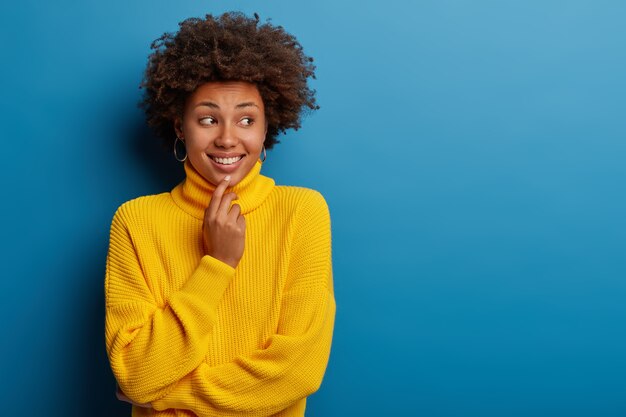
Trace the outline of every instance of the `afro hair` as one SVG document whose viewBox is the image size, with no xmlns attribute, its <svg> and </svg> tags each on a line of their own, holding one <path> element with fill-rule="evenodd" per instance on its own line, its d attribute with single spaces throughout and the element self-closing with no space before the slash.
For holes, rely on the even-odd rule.
<svg viewBox="0 0 626 417">
<path fill-rule="evenodd" d="M 277 136 L 290 128 L 296 130 L 301 127 L 301 116 L 306 112 L 319 109 L 315 99 L 315 90 L 310 89 L 307 84 L 308 77 L 315 78 L 313 59 L 305 55 L 299 42 L 281 26 L 274 26 L 269 23 L 259 24 L 259 16 L 256 12 L 252 19 L 239 12 L 227 12 L 217 17 L 208 13 L 204 19 L 189 18 L 179 23 L 179 31 L 175 34 L 167 32 L 150 44 L 153 51 L 149 57 L 143 80 L 139 87 L 146 89 L 139 105 L 145 112 L 148 124 L 167 147 L 171 147 L 175 135 L 174 120 L 182 115 L 186 99 L 198 86 L 211 81 L 243 81 L 255 84 L 263 100 L 268 127 L 264 145 L 269 150 L 278 142 Z"/>
</svg>

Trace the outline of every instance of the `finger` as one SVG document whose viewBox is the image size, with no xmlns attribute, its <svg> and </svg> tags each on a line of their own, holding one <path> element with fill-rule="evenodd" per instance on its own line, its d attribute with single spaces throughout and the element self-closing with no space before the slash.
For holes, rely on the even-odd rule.
<svg viewBox="0 0 626 417">
<path fill-rule="evenodd" d="M 241 230 L 245 233 L 246 227 L 246 223 L 245 218 L 242 214 L 237 220 L 237 224 L 240 226 Z"/>
<path fill-rule="evenodd" d="M 230 181 L 230 177 L 228 174 L 217 186 L 212 195 L 211 199 L 207 208 L 207 211 L 210 216 L 214 216 L 216 215 L 221 202 L 222 197 Z"/>
<path fill-rule="evenodd" d="M 142 407 L 151 407 L 151 403 L 144 404 L 142 403 L 138 403 L 132 400 L 122 392 L 119 386 L 117 386 L 116 393 L 118 400 L 126 402 Z"/>
<path fill-rule="evenodd" d="M 233 192 L 230 192 L 225 194 L 221 200 L 219 207 L 216 214 L 217 218 L 223 217 L 227 217 L 229 212 L 231 202 L 236 199 L 238 199 L 238 195 Z"/>
<path fill-rule="evenodd" d="M 233 204 L 228 214 L 229 221 L 236 223 L 240 214 L 241 210 L 239 204 Z"/>
<path fill-rule="evenodd" d="M 127 402 L 131 402 L 131 401 L 126 395 L 121 392 L 117 392 L 119 393 L 116 393 L 117 399 L 121 401 Z"/>
</svg>

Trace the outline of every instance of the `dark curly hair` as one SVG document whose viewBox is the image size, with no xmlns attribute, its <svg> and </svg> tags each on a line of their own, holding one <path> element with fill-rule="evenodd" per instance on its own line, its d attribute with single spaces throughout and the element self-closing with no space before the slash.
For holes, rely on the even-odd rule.
<svg viewBox="0 0 626 417">
<path fill-rule="evenodd" d="M 239 12 L 227 12 L 217 17 L 207 13 L 205 19 L 189 18 L 179 23 L 179 31 L 175 34 L 165 33 L 151 44 L 152 53 L 139 88 L 146 88 L 139 106 L 145 111 L 148 123 L 167 147 L 171 147 L 175 135 L 174 119 L 182 116 L 186 98 L 199 86 L 210 81 L 246 81 L 256 85 L 263 100 L 268 128 L 264 144 L 267 150 L 280 142 L 276 137 L 291 127 L 296 130 L 301 127 L 301 115 L 319 108 L 315 99 L 315 90 L 310 89 L 307 84 L 308 77 L 315 79 L 313 59 L 305 55 L 299 42 L 281 26 L 272 26 L 269 22 L 259 25 L 259 15 L 254 12 L 254 20 Z"/>
</svg>

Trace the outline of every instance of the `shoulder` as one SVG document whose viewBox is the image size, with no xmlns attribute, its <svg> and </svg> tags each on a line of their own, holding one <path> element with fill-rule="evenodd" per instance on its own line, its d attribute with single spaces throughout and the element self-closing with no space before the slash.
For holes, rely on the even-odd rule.
<svg viewBox="0 0 626 417">
<path fill-rule="evenodd" d="M 144 222 L 158 214 L 165 205 L 171 205 L 171 197 L 169 192 L 157 194 L 140 196 L 127 201 L 118 206 L 113 215 L 113 224 L 121 224 L 130 225 Z"/>
<path fill-rule="evenodd" d="M 296 223 L 296 228 L 300 230 L 310 228 L 316 229 L 320 227 L 326 228 L 330 228 L 330 212 L 328 204 L 322 193 L 317 190 L 309 188 L 297 186 L 276 186 L 275 192 L 281 206 L 288 207 Z"/>
<path fill-rule="evenodd" d="M 314 189 L 299 186 L 283 185 L 278 185 L 274 187 L 274 192 L 278 199 L 291 205 L 293 205 L 293 208 L 299 211 L 320 210 L 329 212 L 328 205 L 325 198 L 322 193 Z"/>
</svg>

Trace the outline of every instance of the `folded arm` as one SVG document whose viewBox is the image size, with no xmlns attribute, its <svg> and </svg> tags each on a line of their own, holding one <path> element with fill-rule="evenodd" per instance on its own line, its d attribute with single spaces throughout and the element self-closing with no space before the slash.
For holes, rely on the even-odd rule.
<svg viewBox="0 0 626 417">
<path fill-rule="evenodd" d="M 334 296 L 331 251 L 330 219 L 327 205 L 320 193 L 314 193 L 300 213 L 298 226 L 292 247 L 287 287 L 283 294 L 279 321 L 276 332 L 267 341 L 265 347 L 234 358 L 231 362 L 212 367 L 203 362 L 181 380 L 169 393 L 151 404 L 157 410 L 172 408 L 187 409 L 202 417 L 233 416 L 270 416 L 286 408 L 317 390 L 322 382 L 330 354 L 336 307 Z"/>
<path fill-rule="evenodd" d="M 210 256 L 204 256 L 195 270 L 181 289 L 170 296 L 165 306 L 158 305 L 149 287 L 142 269 L 128 224 L 132 224 L 132 217 L 123 206 L 115 214 L 111 228 L 109 251 L 107 257 L 105 281 L 105 338 L 107 352 L 112 370 L 123 393 L 137 403 L 149 403 L 163 396 L 183 377 L 196 368 L 203 360 L 207 350 L 210 333 L 215 320 L 216 308 L 235 272 L 234 268 Z"/>
</svg>

